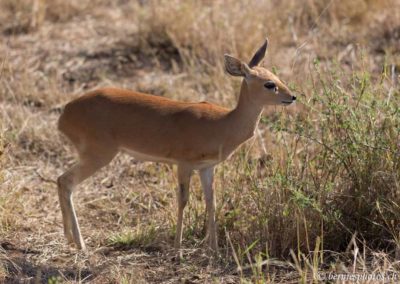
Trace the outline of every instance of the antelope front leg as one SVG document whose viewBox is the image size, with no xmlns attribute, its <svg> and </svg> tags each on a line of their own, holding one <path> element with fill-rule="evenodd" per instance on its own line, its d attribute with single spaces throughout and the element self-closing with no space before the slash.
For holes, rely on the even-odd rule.
<svg viewBox="0 0 400 284">
<path fill-rule="evenodd" d="M 213 185 L 214 167 L 211 167 L 200 170 L 200 176 L 203 189 L 205 198 L 207 215 L 208 215 L 208 227 L 209 241 L 209 245 L 212 250 L 216 251 L 218 250 L 217 237 L 216 229 L 215 210 L 215 203 L 216 203 L 213 189 Z"/>
<path fill-rule="evenodd" d="M 182 166 L 178 166 L 178 183 L 177 194 L 178 210 L 178 214 L 176 230 L 175 242 L 174 246 L 178 251 L 181 247 L 183 228 L 183 211 L 186 205 L 189 198 L 189 191 L 190 179 L 192 170 L 186 167 Z"/>
</svg>

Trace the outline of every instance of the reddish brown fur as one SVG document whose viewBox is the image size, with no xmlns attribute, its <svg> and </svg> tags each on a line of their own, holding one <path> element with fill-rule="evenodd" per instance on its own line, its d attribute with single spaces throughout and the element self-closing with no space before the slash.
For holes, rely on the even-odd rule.
<svg viewBox="0 0 400 284">
<path fill-rule="evenodd" d="M 59 121 L 59 129 L 75 143 L 88 143 L 92 144 L 105 143 L 109 146 L 120 148 L 132 148 L 147 155 L 189 162 L 218 157 L 218 148 L 210 147 L 208 141 L 223 140 L 224 133 L 219 128 L 224 124 L 222 120 L 229 114 L 229 110 L 206 102 L 198 103 L 180 102 L 165 98 L 116 88 L 104 88 L 88 93 L 66 105 L 64 112 Z M 193 144 L 198 144 L 197 150 L 193 153 Z M 158 147 L 153 147 L 156 142 Z"/>
</svg>

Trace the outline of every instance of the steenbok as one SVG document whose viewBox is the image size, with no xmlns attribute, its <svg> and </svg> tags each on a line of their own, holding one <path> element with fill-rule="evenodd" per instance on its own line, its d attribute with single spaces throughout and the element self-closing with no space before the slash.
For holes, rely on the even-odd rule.
<svg viewBox="0 0 400 284">
<path fill-rule="evenodd" d="M 67 104 L 58 122 L 59 130 L 71 140 L 79 155 L 79 161 L 58 178 L 58 192 L 62 213 L 65 236 L 70 243 L 75 243 L 79 249 L 86 249 L 81 235 L 72 199 L 74 187 L 106 165 L 122 150 L 141 160 L 163 162 L 177 165 L 179 185 L 177 191 L 178 210 L 175 243 L 175 247 L 180 250 L 182 238 L 183 212 L 189 197 L 189 186 L 192 172 L 198 169 L 204 194 L 208 219 L 208 227 L 209 245 L 213 250 L 217 250 L 217 242 L 215 212 L 215 196 L 213 190 L 214 167 L 226 159 L 244 142 L 253 136 L 265 105 L 290 105 L 296 98 L 279 78 L 265 68 L 257 66 L 265 56 L 268 42 L 267 39 L 247 64 L 229 55 L 225 55 L 225 69 L 230 75 L 243 77 L 239 99 L 236 107 L 232 110 L 206 102 L 194 103 L 175 101 L 167 98 L 114 88 L 104 88 L 89 92 Z"/>
</svg>

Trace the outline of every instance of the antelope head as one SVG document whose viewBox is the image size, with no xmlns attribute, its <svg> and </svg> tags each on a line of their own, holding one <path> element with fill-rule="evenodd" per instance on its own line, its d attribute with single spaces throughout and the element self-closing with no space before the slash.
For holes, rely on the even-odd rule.
<svg viewBox="0 0 400 284">
<path fill-rule="evenodd" d="M 264 57 L 268 46 L 268 39 L 266 39 L 264 43 L 253 56 L 248 64 L 232 56 L 225 54 L 225 69 L 230 75 L 244 77 L 243 84 L 245 84 L 249 99 L 255 103 L 263 106 L 270 105 L 288 105 L 295 101 L 296 97 L 292 95 L 288 87 L 275 75 L 264 67 L 258 66 Z"/>
</svg>

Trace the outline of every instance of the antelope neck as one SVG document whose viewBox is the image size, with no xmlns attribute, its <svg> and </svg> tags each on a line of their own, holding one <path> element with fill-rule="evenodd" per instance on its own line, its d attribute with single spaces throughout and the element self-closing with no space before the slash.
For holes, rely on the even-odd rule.
<svg viewBox="0 0 400 284">
<path fill-rule="evenodd" d="M 237 143 L 238 145 L 242 143 L 252 137 L 260 119 L 261 114 L 263 110 L 263 105 L 258 104 L 257 102 L 251 99 L 251 95 L 249 89 L 245 80 L 243 79 L 240 92 L 238 103 L 236 107 L 228 114 L 227 119 L 230 122 L 229 125 L 234 128 L 229 130 L 235 134 L 231 137 L 232 141 Z"/>
</svg>

